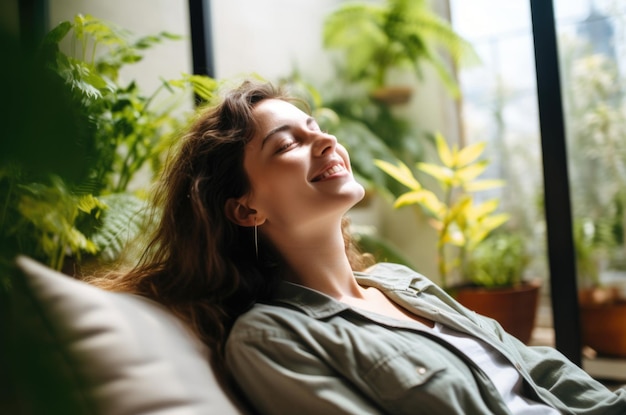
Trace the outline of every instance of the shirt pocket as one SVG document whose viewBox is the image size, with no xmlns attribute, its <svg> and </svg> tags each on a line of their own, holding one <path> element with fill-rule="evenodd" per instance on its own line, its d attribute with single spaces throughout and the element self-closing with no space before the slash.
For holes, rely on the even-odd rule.
<svg viewBox="0 0 626 415">
<path fill-rule="evenodd" d="M 415 361 L 414 357 L 410 357 L 405 351 L 385 357 L 378 362 L 362 376 L 365 381 L 382 400 L 389 401 L 400 399 L 410 390 L 417 388 L 424 388 L 437 377 L 443 375 L 446 369 L 446 365 L 443 362 L 435 360 L 427 362 L 421 361 Z"/>
</svg>

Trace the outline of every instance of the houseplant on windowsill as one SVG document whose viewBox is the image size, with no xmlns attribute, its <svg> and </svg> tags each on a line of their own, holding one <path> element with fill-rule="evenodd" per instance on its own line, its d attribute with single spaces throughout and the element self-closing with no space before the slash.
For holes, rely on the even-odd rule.
<svg viewBox="0 0 626 415">
<path fill-rule="evenodd" d="M 325 49 L 342 51 L 344 59 L 341 63 L 343 71 L 350 81 L 365 82 L 375 98 L 395 104 L 405 102 L 410 98 L 411 89 L 403 86 L 390 85 L 389 72 L 394 69 L 405 70 L 422 77 L 422 63 L 428 63 L 434 68 L 446 87 L 457 97 L 458 88 L 449 68 L 450 65 L 458 65 L 465 58 L 476 58 L 472 47 L 452 29 L 450 23 L 436 14 L 426 0 L 386 0 L 382 3 L 360 2 L 349 2 L 341 5 L 328 15 L 324 23 L 323 38 Z"/>
<path fill-rule="evenodd" d="M 582 340 L 584 345 L 590 347 L 594 352 L 605 356 L 626 357 L 626 292 L 620 291 L 618 286 L 605 283 L 601 278 L 601 263 L 605 262 L 610 253 L 617 245 L 609 217 L 602 221 L 594 221 L 589 218 L 577 218 L 574 222 L 574 239 L 577 261 L 577 267 L 579 286 L 579 303 L 581 323 Z"/>
<path fill-rule="evenodd" d="M 529 261 L 523 237 L 518 234 L 498 229 L 481 242 L 472 253 L 468 264 L 467 277 L 470 282 L 455 289 L 455 295 L 457 300 L 469 308 L 481 314 L 497 319 L 507 331 L 526 343 L 530 341 L 535 320 L 535 312 L 538 306 L 538 297 L 540 286 L 539 281 L 527 281 L 523 279 L 525 269 Z"/>
<path fill-rule="evenodd" d="M 526 264 L 526 256 L 522 240 L 493 233 L 497 229 L 507 222 L 509 218 L 507 214 L 496 212 L 499 202 L 497 198 L 478 202 L 475 193 L 504 185 L 502 181 L 477 179 L 488 167 L 488 162 L 480 159 L 485 147 L 485 142 L 476 143 L 461 149 L 449 147 L 443 136 L 437 135 L 435 140 L 441 164 L 417 163 L 417 169 L 433 177 L 440 188 L 441 196 L 423 187 L 404 163 L 396 165 L 380 160 L 376 161 L 377 166 L 411 190 L 397 197 L 394 207 L 398 208 L 411 205 L 420 207 L 430 218 L 430 223 L 437 232 L 438 265 L 440 284 L 462 303 L 477 312 L 494 318 L 500 322 L 506 330 L 525 342 L 529 341 L 536 314 L 539 285 L 523 282 L 522 273 Z M 529 297 L 531 302 L 516 306 L 518 300 L 509 298 L 509 294 Z M 479 301 L 468 299 L 473 293 L 481 296 Z M 503 268 L 495 268 L 495 258 L 498 254 L 497 263 L 501 264 Z M 500 305 L 490 306 L 491 298 Z M 519 316 L 519 312 L 529 312 L 524 316 Z M 518 320 L 522 322 L 521 327 L 517 327 Z M 508 297 L 503 303 L 502 296 Z M 504 315 L 500 311 L 510 311 Z"/>
<path fill-rule="evenodd" d="M 574 224 L 574 239 L 577 257 L 577 268 L 579 287 L 579 303 L 583 344 L 592 348 L 600 355 L 626 357 L 626 142 L 624 132 L 626 128 L 626 86 L 624 76 L 620 74 L 618 59 L 602 54 L 581 54 L 574 43 L 567 45 L 573 48 L 564 54 L 569 60 L 562 66 L 565 70 L 563 76 L 569 87 L 564 89 L 567 102 L 568 145 L 571 164 L 576 167 L 571 171 Z"/>
</svg>

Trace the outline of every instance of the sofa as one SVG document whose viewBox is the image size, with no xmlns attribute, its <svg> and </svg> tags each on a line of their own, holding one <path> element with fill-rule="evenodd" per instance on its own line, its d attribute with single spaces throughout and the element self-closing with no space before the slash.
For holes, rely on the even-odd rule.
<svg viewBox="0 0 626 415">
<path fill-rule="evenodd" d="M 128 294 L 108 292 L 52 270 L 28 257 L 19 257 L 17 261 L 18 277 L 13 279 L 8 307 L 4 307 L 7 339 L 3 344 L 4 388 L 1 413 L 30 414 L 175 415 L 210 414 L 241 414 L 250 412 L 219 380 L 210 363 L 210 351 L 175 317 L 159 304 L 144 298 Z"/>
</svg>

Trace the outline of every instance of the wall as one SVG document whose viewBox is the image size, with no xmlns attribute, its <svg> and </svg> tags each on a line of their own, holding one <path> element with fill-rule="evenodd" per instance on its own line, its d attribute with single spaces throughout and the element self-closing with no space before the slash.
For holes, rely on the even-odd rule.
<svg viewBox="0 0 626 415">
<path fill-rule="evenodd" d="M 136 79 L 142 88 L 149 92 L 156 89 L 160 83 L 159 78 L 170 79 L 180 78 L 181 73 L 192 73 L 191 46 L 189 34 L 189 21 L 187 1 L 175 0 L 109 0 L 105 1 L 87 0 L 49 0 L 49 14 L 51 28 L 65 20 L 72 20 L 77 13 L 89 14 L 97 18 L 111 22 L 140 36 L 151 35 L 164 31 L 183 36 L 184 40 L 169 41 L 150 49 L 141 62 L 123 69 L 121 79 Z"/>
<path fill-rule="evenodd" d="M 309 80 L 317 84 L 332 80 L 333 73 L 330 58 L 322 49 L 322 19 L 342 0 L 212 0 L 210 4 L 216 77 L 223 80 L 255 73 L 273 82 L 297 69 Z M 72 18 L 77 13 L 90 14 L 115 23 L 139 35 L 153 34 L 164 30 L 186 36 L 185 40 L 164 44 L 150 51 L 144 61 L 125 71 L 122 75 L 129 79 L 138 78 L 144 88 L 156 88 L 159 77 L 176 78 L 183 72 L 191 72 L 191 48 L 189 35 L 187 1 L 175 0 L 110 0 L 106 1 L 84 0 L 50 0 L 50 25 Z M 403 253 L 414 260 L 415 268 L 432 278 L 436 278 L 436 258 L 434 233 L 425 220 L 411 208 L 393 210 L 390 201 L 379 200 L 361 222 L 379 224 L 378 232 L 398 246 Z M 452 141 L 456 141 L 459 133 L 455 106 L 431 72 L 426 69 L 424 78 L 416 87 L 416 95 L 409 104 L 396 110 L 424 130 L 441 132 Z M 447 2 L 440 0 L 438 6 L 443 14 L 447 15 Z"/>
<path fill-rule="evenodd" d="M 211 6 L 215 53 L 216 76 L 228 78 L 254 72 L 272 81 L 289 74 L 292 69 L 298 68 L 313 80 L 320 81 L 328 79 L 332 72 L 329 60 L 322 50 L 322 20 L 340 0 L 213 0 Z"/>
</svg>

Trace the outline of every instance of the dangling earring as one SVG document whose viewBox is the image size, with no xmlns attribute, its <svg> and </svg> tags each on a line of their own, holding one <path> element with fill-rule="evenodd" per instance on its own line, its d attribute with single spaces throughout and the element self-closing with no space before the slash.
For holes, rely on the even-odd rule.
<svg viewBox="0 0 626 415">
<path fill-rule="evenodd" d="M 255 252 L 256 258 L 258 262 L 258 232 L 256 218 L 255 216 L 254 221 L 254 236 Z"/>
</svg>

